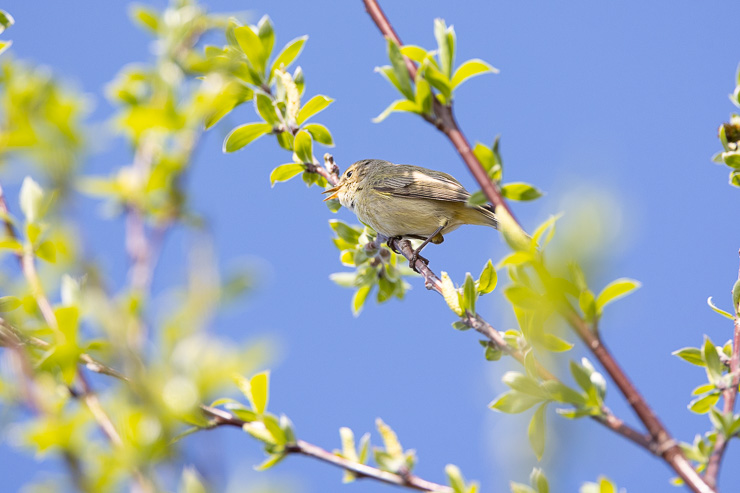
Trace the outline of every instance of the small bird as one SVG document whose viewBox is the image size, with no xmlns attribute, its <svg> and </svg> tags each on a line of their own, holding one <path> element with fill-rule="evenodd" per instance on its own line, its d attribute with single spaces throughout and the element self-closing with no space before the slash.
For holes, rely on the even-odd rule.
<svg viewBox="0 0 740 493">
<path fill-rule="evenodd" d="M 415 251 L 409 265 L 415 269 L 416 259 L 429 263 L 427 259 L 418 255 L 428 243 L 441 244 L 444 240 L 444 236 L 464 224 L 482 225 L 497 228 L 497 221 L 491 205 L 479 206 L 466 205 L 470 194 L 455 178 L 445 173 L 413 165 L 398 165 L 380 159 L 366 159 L 355 162 L 347 169 L 336 185 L 322 193 L 332 193 L 325 200 L 337 198 L 343 206 L 353 211 L 361 222 L 371 227 L 390 245 L 391 240 L 408 238 L 424 240 Z"/>
</svg>

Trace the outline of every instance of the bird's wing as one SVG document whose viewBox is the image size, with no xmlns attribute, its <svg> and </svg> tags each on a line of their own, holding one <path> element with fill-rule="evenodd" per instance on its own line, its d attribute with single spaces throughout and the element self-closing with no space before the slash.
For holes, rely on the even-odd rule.
<svg viewBox="0 0 740 493">
<path fill-rule="evenodd" d="M 407 165 L 397 165 L 403 173 L 396 173 L 391 177 L 385 177 L 374 184 L 373 188 L 378 192 L 400 197 L 427 199 L 455 202 L 466 202 L 471 195 L 456 179 L 445 173 L 429 170 L 420 171 L 418 167 Z"/>
</svg>

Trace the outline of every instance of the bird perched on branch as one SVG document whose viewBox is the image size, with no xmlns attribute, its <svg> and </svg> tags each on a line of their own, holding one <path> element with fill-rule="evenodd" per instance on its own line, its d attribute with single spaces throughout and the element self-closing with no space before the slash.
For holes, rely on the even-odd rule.
<svg viewBox="0 0 740 493">
<path fill-rule="evenodd" d="M 332 193 L 325 200 L 337 198 L 343 206 L 353 211 L 361 222 L 371 227 L 392 247 L 391 240 L 410 239 L 424 240 L 414 251 L 410 266 L 414 268 L 417 259 L 429 262 L 418 254 L 428 243 L 441 244 L 444 240 L 444 236 L 464 224 L 482 225 L 497 228 L 497 221 L 491 205 L 479 206 L 469 206 L 467 202 L 470 194 L 455 178 L 445 173 L 417 166 L 393 164 L 387 161 L 375 159 L 366 159 L 355 162 L 348 168 L 334 187 L 328 189 L 323 193 Z"/>
</svg>

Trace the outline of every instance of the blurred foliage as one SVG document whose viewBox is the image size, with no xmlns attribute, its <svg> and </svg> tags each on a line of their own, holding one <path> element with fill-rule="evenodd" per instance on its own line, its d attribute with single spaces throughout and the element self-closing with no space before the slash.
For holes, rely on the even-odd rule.
<svg viewBox="0 0 740 493">
<path fill-rule="evenodd" d="M 740 115 L 736 114 L 732 114 L 729 122 L 722 124 L 719 128 L 718 134 L 723 150 L 715 154 L 712 159 L 716 163 L 725 165 L 731 169 L 729 179 L 729 183 L 733 186 L 740 188 Z M 736 86 L 733 92 L 730 96 L 730 99 L 735 106 L 740 108 L 740 65 L 736 74 Z"/>
</svg>

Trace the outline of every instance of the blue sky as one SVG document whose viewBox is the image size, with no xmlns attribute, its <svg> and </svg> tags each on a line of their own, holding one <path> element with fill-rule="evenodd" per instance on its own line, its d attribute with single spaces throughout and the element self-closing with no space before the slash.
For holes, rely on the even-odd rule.
<svg viewBox="0 0 740 493">
<path fill-rule="evenodd" d="M 740 55 L 731 49 L 730 36 L 737 28 L 732 9 L 689 2 L 471 2 L 407 1 L 382 5 L 404 43 L 433 47 L 432 20 L 440 16 L 457 29 L 459 61 L 479 56 L 502 71 L 471 80 L 457 93 L 456 117 L 470 140 L 489 143 L 500 133 L 506 181 L 530 181 L 548 194 L 537 202 L 514 204 L 514 211 L 529 231 L 548 216 L 564 210 L 563 230 L 585 220 L 593 234 L 580 239 L 581 249 L 592 254 L 594 289 L 620 276 L 637 278 L 644 287 L 608 309 L 601 326 L 605 341 L 674 435 L 687 442 L 710 427 L 707 419 L 687 411 L 690 390 L 706 381 L 702 371 L 669 355 L 676 348 L 699 345 L 705 332 L 718 344 L 730 338 L 731 325 L 706 308 L 708 295 L 727 309 L 738 266 L 737 190 L 727 185 L 727 171 L 709 161 L 720 146 L 715 131 L 734 108 L 728 100 Z M 511 365 L 485 362 L 474 334 L 452 331 L 453 316 L 438 295 L 427 293 L 417 278 L 403 303 L 369 304 L 358 319 L 350 313 L 351 292 L 333 285 L 327 275 L 342 270 L 327 221 L 332 218 L 316 191 L 296 181 L 269 188 L 269 170 L 291 158 L 266 138 L 233 155 L 221 155 L 221 140 L 234 125 L 254 120 L 250 108 L 240 109 L 213 129 L 201 145 L 189 180 L 193 207 L 209 221 L 223 269 L 245 260 L 259 265 L 262 275 L 256 294 L 217 319 L 212 330 L 236 340 L 270 336 L 281 347 L 273 368 L 272 410 L 292 417 L 300 437 L 329 449 L 339 446 L 338 427 L 349 426 L 359 434 L 373 429 L 376 416 L 393 426 L 405 447 L 417 449 L 419 475 L 442 482 L 444 464 L 457 463 L 468 478 L 480 479 L 484 491 L 506 491 L 509 479 L 525 482 L 535 459 L 528 447 L 524 420 L 491 412 L 486 406 L 501 389 L 500 377 Z M 306 33 L 310 38 L 299 61 L 307 76 L 307 95 L 326 94 L 337 101 L 316 119 L 330 128 L 338 145 L 332 151 L 341 167 L 368 156 L 452 172 L 471 190 L 474 182 L 449 143 L 429 125 L 411 115 L 393 115 L 380 125 L 370 122 L 397 94 L 373 69 L 386 63 L 385 44 L 360 2 L 224 1 L 207 3 L 213 11 L 249 11 L 254 22 L 266 12 L 274 21 L 279 45 Z M 124 63 L 149 60 L 149 37 L 130 23 L 125 2 L 33 2 L 12 0 L 3 5 L 17 20 L 5 37 L 13 39 L 13 56 L 46 64 L 94 100 L 93 121 L 105 121 L 113 112 L 102 91 Z M 667 491 L 670 472 L 662 463 L 589 421 L 568 422 L 550 413 L 548 447 L 543 463 L 556 491 L 576 491 L 581 482 L 605 474 L 630 491 Z M 425 252 L 435 271 L 445 270 L 460 281 L 467 271 L 478 273 L 488 258 L 500 259 L 507 251 L 494 231 L 466 226 Z M 237 473 L 246 485 L 269 478 L 290 482 L 300 492 L 338 491 L 373 492 L 389 488 L 366 481 L 341 487 L 341 472 L 306 458 L 290 458 L 269 474 Z M 101 221 L 94 201 L 79 199 L 89 250 L 120 283 L 126 275 L 122 221 Z M 219 447 L 242 472 L 261 460 L 259 445 L 234 430 L 222 430 L 192 439 L 188 456 L 202 459 L 206 447 Z M 184 233 L 178 230 L 167 239 L 154 286 L 155 293 L 183 279 Z M 0 446 L 0 470 L 15 490 L 29 474 L 47 466 Z M 84 165 L 90 173 L 104 173 L 132 159 L 124 145 L 112 136 Z M 497 292 L 480 302 L 483 315 L 501 330 L 513 325 L 511 314 Z M 610 387 L 607 404 L 623 419 L 637 423 L 614 387 Z M 219 490 L 226 488 L 223 467 L 210 458 L 203 471 Z M 724 485 L 740 477 L 730 466 L 740 457 L 732 446 L 725 460 Z M 338 217 L 355 221 L 345 209 Z M 579 346 L 570 357 L 583 355 Z"/>
</svg>

